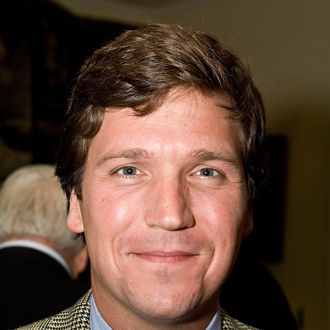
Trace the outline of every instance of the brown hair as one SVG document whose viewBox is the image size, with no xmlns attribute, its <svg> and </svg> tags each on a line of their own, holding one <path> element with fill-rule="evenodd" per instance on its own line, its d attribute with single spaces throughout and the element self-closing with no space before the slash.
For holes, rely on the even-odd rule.
<svg viewBox="0 0 330 330">
<path fill-rule="evenodd" d="M 241 124 L 244 135 L 244 144 L 242 148 L 249 198 L 253 200 L 260 167 L 259 153 L 264 136 L 264 106 L 260 95 L 247 71 L 236 56 L 224 49 L 214 37 L 200 32 L 191 32 L 179 26 L 156 24 L 125 32 L 115 40 L 94 52 L 82 67 L 73 88 L 65 123 L 59 152 L 56 172 L 68 197 L 73 189 L 81 200 L 81 186 L 85 163 L 91 139 L 96 135 L 100 128 L 106 108 L 112 107 L 119 108 L 130 107 L 134 109 L 137 115 L 146 115 L 160 105 L 171 89 L 180 87 L 196 89 L 203 93 L 224 93 L 230 96 L 234 102 L 234 106 L 228 110 Z"/>
</svg>

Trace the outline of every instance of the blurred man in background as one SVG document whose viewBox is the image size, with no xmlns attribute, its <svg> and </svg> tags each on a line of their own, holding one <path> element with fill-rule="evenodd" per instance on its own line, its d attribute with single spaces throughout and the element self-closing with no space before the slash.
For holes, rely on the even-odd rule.
<svg viewBox="0 0 330 330">
<path fill-rule="evenodd" d="M 78 284 L 75 280 L 87 265 L 87 254 L 82 241 L 66 227 L 67 212 L 66 199 L 54 174 L 54 166 L 48 165 L 30 165 L 21 168 L 12 173 L 3 183 L 0 193 L 0 274 L 1 296 L 0 304 L 1 318 L 1 329 L 10 329 L 56 313 L 74 303 L 81 294 Z"/>
</svg>

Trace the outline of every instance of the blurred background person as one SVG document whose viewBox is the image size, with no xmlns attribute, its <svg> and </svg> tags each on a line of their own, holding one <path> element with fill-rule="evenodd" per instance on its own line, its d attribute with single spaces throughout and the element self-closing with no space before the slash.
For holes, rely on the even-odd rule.
<svg viewBox="0 0 330 330">
<path fill-rule="evenodd" d="M 66 228 L 66 199 L 54 175 L 54 167 L 50 165 L 28 165 L 15 171 L 4 181 L 0 191 L 0 278 L 2 298 L 0 304 L 1 316 L 1 329 L 10 329 L 53 314 L 73 304 L 80 296 L 85 288 L 80 288 L 77 278 L 80 273 L 85 270 L 87 263 L 87 253 L 82 241 Z"/>
</svg>

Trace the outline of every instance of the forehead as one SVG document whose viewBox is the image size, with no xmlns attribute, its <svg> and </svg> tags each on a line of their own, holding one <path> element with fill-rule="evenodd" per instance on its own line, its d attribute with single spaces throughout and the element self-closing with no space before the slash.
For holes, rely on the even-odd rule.
<svg viewBox="0 0 330 330">
<path fill-rule="evenodd" d="M 241 138 L 241 129 L 239 123 L 230 118 L 230 112 L 227 108 L 232 106 L 231 99 L 225 95 L 205 95 L 193 90 L 175 90 L 167 96 L 162 104 L 152 112 L 143 116 L 137 116 L 135 111 L 131 108 L 116 109 L 108 108 L 99 131 L 92 141 L 89 152 L 95 156 L 109 149 L 116 151 L 126 148 L 148 148 L 160 151 L 170 147 L 174 150 L 181 153 L 190 149 L 227 149 L 239 153 Z M 217 152 L 218 150 L 210 150 Z"/>
</svg>

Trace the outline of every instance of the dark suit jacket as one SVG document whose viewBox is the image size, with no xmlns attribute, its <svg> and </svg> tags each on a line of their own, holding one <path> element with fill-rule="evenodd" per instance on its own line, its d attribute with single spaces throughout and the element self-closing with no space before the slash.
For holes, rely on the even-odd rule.
<svg viewBox="0 0 330 330">
<path fill-rule="evenodd" d="M 62 310 L 70 306 L 78 300 L 81 295 L 81 292 L 64 268 L 55 260 L 49 256 L 43 253 L 33 249 L 20 247 L 12 247 L 8 248 L 0 249 L 0 282 L 1 288 L 0 311 L 0 329 L 11 329 L 21 326 L 57 313 Z"/>
<path fill-rule="evenodd" d="M 20 330 L 37 330 L 56 329 L 89 330 L 90 299 L 91 291 L 83 296 L 81 300 L 77 302 L 74 306 L 54 316 L 41 321 L 36 322 L 30 325 L 20 328 Z M 221 311 L 222 330 L 257 330 L 257 329 L 246 325 L 234 319 L 228 315 L 223 311 Z"/>
<path fill-rule="evenodd" d="M 220 301 L 220 305 L 231 315 L 246 323 L 265 330 L 298 330 L 298 326 L 285 295 L 277 281 L 261 262 L 256 259 L 246 252 L 241 251 L 237 261 L 229 277 L 221 288 Z"/>
</svg>

